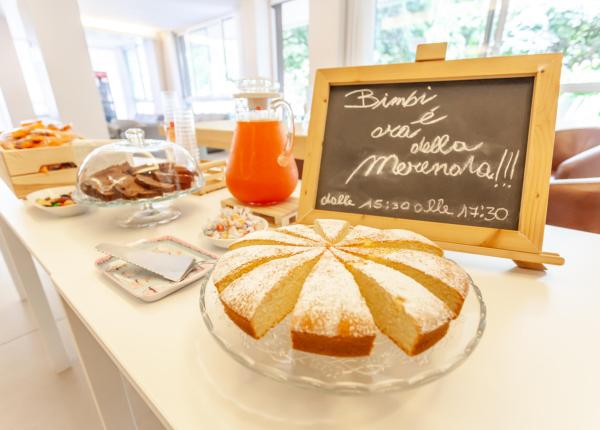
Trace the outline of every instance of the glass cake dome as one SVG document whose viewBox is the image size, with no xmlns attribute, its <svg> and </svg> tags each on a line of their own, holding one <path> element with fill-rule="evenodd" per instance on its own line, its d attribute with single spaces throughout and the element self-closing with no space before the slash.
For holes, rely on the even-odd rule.
<svg viewBox="0 0 600 430">
<path fill-rule="evenodd" d="M 173 199 L 198 190 L 204 183 L 195 158 L 182 146 L 165 141 L 145 139 L 143 129 L 128 129 L 125 133 L 126 139 L 97 148 L 86 157 L 78 170 L 76 200 L 81 203 L 100 207 L 137 205 L 135 212 L 126 216 L 117 222 L 124 227 L 146 227 L 171 221 L 175 219 L 181 214 L 179 210 L 169 207 L 155 207 L 155 203 Z"/>
</svg>

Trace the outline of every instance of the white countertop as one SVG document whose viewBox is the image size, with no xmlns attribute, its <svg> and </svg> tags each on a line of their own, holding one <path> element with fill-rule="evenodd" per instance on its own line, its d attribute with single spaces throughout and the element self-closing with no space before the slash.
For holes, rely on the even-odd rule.
<svg viewBox="0 0 600 430">
<path fill-rule="evenodd" d="M 219 210 L 219 200 L 228 194 L 224 190 L 201 197 L 189 196 L 174 203 L 183 211 L 183 217 L 173 223 L 154 229 L 128 230 L 115 226 L 114 215 L 120 209 L 102 209 L 74 218 L 52 218 L 14 198 L 0 181 L 0 212 L 54 280 L 61 295 L 72 307 L 164 423 L 175 429 L 247 428 L 252 429 L 314 428 L 341 429 L 538 429 L 588 429 L 596 427 L 600 421 L 599 393 L 600 387 L 600 236 L 547 226 L 545 249 L 559 252 L 567 259 L 564 267 L 552 267 L 545 273 L 517 269 L 511 261 L 471 255 L 449 253 L 451 257 L 464 266 L 481 289 L 488 308 L 487 327 L 481 342 L 471 357 L 453 373 L 429 385 L 404 393 L 363 397 L 336 396 L 288 386 L 265 378 L 242 367 L 219 348 L 205 328 L 198 307 L 199 285 L 188 287 L 156 303 L 144 303 L 128 295 L 103 277 L 93 266 L 98 255 L 93 246 L 100 242 L 126 243 L 144 238 L 171 235 L 216 251 L 198 237 L 203 224 Z"/>
</svg>

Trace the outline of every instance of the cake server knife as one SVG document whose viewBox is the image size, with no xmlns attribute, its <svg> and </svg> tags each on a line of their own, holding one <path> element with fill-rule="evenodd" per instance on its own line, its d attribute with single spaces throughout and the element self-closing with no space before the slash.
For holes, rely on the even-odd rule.
<svg viewBox="0 0 600 430">
<path fill-rule="evenodd" d="M 102 243 L 96 246 L 96 250 L 120 259 L 174 282 L 178 282 L 185 278 L 195 266 L 195 259 L 191 256 L 184 255 L 179 256 L 143 250 L 132 247 L 105 243 Z"/>
</svg>

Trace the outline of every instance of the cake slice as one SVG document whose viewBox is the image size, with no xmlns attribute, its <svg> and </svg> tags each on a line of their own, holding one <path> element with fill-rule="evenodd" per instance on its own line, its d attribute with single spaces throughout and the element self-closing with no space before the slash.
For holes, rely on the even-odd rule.
<svg viewBox="0 0 600 430">
<path fill-rule="evenodd" d="M 343 247 L 342 250 L 374 261 L 393 268 L 412 278 L 430 291 L 450 308 L 454 318 L 459 315 L 471 282 L 469 275 L 458 265 L 451 260 L 429 253 L 405 249 L 401 250 L 393 250 L 382 248 Z"/>
<path fill-rule="evenodd" d="M 233 281 L 220 295 L 225 311 L 232 321 L 241 329 L 251 336 L 257 339 L 261 337 L 291 312 L 297 300 L 304 281 L 325 249 L 311 249 L 290 257 L 280 258 L 259 266 Z"/>
<path fill-rule="evenodd" d="M 294 224 L 292 225 L 286 226 L 278 228 L 276 231 L 313 241 L 321 245 L 325 245 L 326 243 L 324 239 L 310 226 L 302 224 Z"/>
<path fill-rule="evenodd" d="M 310 247 L 319 245 L 320 244 L 312 240 L 303 238 L 280 232 L 276 230 L 259 230 L 251 233 L 232 243 L 228 248 L 231 250 L 246 246 L 259 245 L 277 245 L 300 246 Z"/>
<path fill-rule="evenodd" d="M 305 282 L 296 305 L 292 313 L 291 331 L 293 348 L 300 350 L 313 353 L 338 356 L 359 356 L 368 355 L 372 348 L 376 331 L 374 323 L 366 304 L 352 275 L 330 252 L 326 251 L 315 266 Z"/>
<path fill-rule="evenodd" d="M 432 241 L 421 235 L 408 230 L 396 229 L 381 230 L 365 226 L 359 225 L 352 228 L 343 240 L 336 245 L 340 246 L 379 247 L 401 249 L 412 249 L 430 253 L 441 256 L 443 255 L 443 250 Z"/>
<path fill-rule="evenodd" d="M 322 237 L 326 239 L 329 243 L 334 244 L 340 241 L 347 233 L 351 227 L 351 224 L 346 221 L 342 220 L 334 219 L 316 219 L 314 222 L 315 229 Z"/>
<path fill-rule="evenodd" d="M 352 273 L 369 308 L 377 327 L 410 356 L 418 354 L 431 347 L 443 337 L 447 331 L 453 313 L 444 303 L 416 281 L 398 271 L 391 268 L 335 249 L 331 249 L 333 253 L 341 260 Z"/>
<path fill-rule="evenodd" d="M 221 292 L 233 281 L 249 271 L 262 264 L 275 259 L 286 257 L 305 251 L 305 248 L 296 246 L 283 246 L 253 245 L 239 248 L 225 254 L 220 258 L 213 272 L 212 277 L 213 281 L 218 292 Z"/>
</svg>

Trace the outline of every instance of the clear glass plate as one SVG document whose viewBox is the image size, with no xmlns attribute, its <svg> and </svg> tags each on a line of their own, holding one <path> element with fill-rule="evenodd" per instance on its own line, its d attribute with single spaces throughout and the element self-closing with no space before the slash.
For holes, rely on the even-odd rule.
<svg viewBox="0 0 600 430">
<path fill-rule="evenodd" d="M 188 189 L 176 191 L 151 198 L 133 199 L 129 200 L 125 199 L 118 199 L 110 201 L 104 201 L 87 195 L 77 190 L 75 191 L 73 196 L 76 202 L 84 205 L 98 207 L 115 207 L 130 206 L 159 203 L 175 199 L 196 192 L 202 188 L 202 181 L 201 183 L 195 183 Z"/>
<path fill-rule="evenodd" d="M 447 374 L 466 360 L 478 344 L 486 325 L 486 308 L 479 288 L 472 283 L 461 313 L 451 324 L 446 336 L 432 348 L 414 357 L 407 356 L 381 332 L 377 333 L 375 344 L 370 356 L 358 358 L 340 358 L 307 353 L 292 349 L 289 327 L 289 316 L 259 340 L 253 339 L 238 328 L 226 315 L 211 277 L 203 282 L 200 293 L 200 309 L 206 326 L 219 345 L 223 348 L 237 361 L 248 368 L 272 379 L 304 387 L 345 394 L 364 394 L 406 390 L 431 382 Z"/>
</svg>

